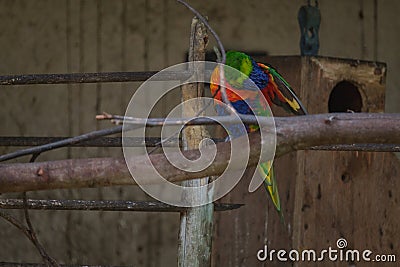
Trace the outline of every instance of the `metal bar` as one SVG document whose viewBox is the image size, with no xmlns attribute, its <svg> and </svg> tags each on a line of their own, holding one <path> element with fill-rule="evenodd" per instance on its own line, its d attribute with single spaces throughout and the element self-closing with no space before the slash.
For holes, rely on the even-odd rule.
<svg viewBox="0 0 400 267">
<path fill-rule="evenodd" d="M 155 201 L 132 201 L 110 200 L 39 200 L 27 199 L 27 208 L 35 210 L 72 210 L 95 211 L 124 211 L 157 212 L 183 212 L 188 208 L 174 206 Z M 5 209 L 23 209 L 24 207 L 23 199 L 0 199 L 0 208 Z M 226 211 L 240 208 L 244 204 L 215 203 L 215 211 Z"/>
<path fill-rule="evenodd" d="M 51 150 L 58 148 L 67 146 L 89 140 L 93 140 L 97 138 L 118 133 L 119 133 L 123 130 L 123 126 L 119 125 L 114 127 L 95 131 L 87 133 L 77 136 L 65 139 L 52 143 L 46 144 L 39 146 L 23 149 L 7 154 L 0 156 L 0 161 L 10 160 L 11 159 L 16 158 L 27 155 L 38 155 L 43 152 Z M 130 129 L 135 129 L 141 126 L 133 126 L 135 127 L 130 127 Z"/>
<path fill-rule="evenodd" d="M 310 150 L 335 151 L 352 151 L 373 152 L 400 152 L 400 144 L 355 144 L 347 145 L 339 144 L 337 145 L 333 145 L 315 146 L 310 148 Z"/>
<path fill-rule="evenodd" d="M 0 267 L 47 267 L 48 265 L 41 263 L 23 263 L 5 262 L 0 262 Z M 64 267 L 123 267 L 121 266 L 103 265 L 77 265 L 63 264 L 59 264 L 59 266 Z M 127 265 L 126 267 L 128 267 Z"/>
<path fill-rule="evenodd" d="M 315 146 L 308 149 L 310 150 L 337 151 L 354 151 L 377 152 L 400 152 L 400 144 L 352 144 L 350 145 L 339 144 L 335 145 L 331 145 Z M 24 137 L 4 136 L 0 138 L 0 146 L 13 146 L 17 147 L 30 146 L 37 146 L 60 141 L 72 138 L 70 137 L 38 137 L 34 136 L 30 137 Z M 88 140 L 73 144 L 67 145 L 71 147 L 122 147 L 122 141 L 121 137 L 101 137 L 92 140 Z M 125 137 L 124 140 L 126 146 L 133 147 L 138 147 L 144 145 L 147 147 L 154 147 L 159 146 L 162 138 L 156 137 L 148 137 L 144 138 L 136 137 Z M 176 138 L 163 143 L 164 146 L 175 146 L 179 143 Z M 217 143 L 226 141 L 222 138 L 212 138 L 213 141 Z"/>
<path fill-rule="evenodd" d="M 78 73 L 56 74 L 33 74 L 11 75 L 0 76 L 0 85 L 16 85 L 39 84 L 60 84 L 83 83 L 94 83 L 117 82 L 133 82 L 144 81 L 148 79 L 159 71 L 147 71 L 145 72 L 110 72 L 88 73 Z M 185 80 L 187 79 L 192 75 L 188 72 L 160 72 L 154 80 Z"/>
<path fill-rule="evenodd" d="M 25 137 L 4 136 L 0 138 L 0 146 L 14 146 L 18 147 L 23 146 L 37 146 L 60 141 L 71 138 L 72 137 L 35 137 L 37 136 Z M 120 137 L 103 137 L 92 140 L 82 141 L 84 142 L 69 145 L 69 146 L 88 147 L 121 147 L 122 142 Z M 132 140 L 132 144 L 139 144 L 139 140 Z M 142 139 L 141 141 L 146 141 Z"/>
<path fill-rule="evenodd" d="M 3 137 L 0 137 L 0 146 L 33 146 L 44 145 L 50 143 L 56 142 L 71 138 L 72 137 L 18 137 L 7 136 Z M 122 137 L 102 137 L 96 139 L 83 141 L 79 143 L 71 144 L 68 146 L 77 147 L 122 147 Z M 134 147 L 141 146 L 144 144 L 149 147 L 157 146 L 161 139 L 157 137 L 149 137 L 143 138 L 137 137 L 126 137 L 124 139 L 125 145 Z M 165 142 L 165 145 L 177 145 L 177 139 L 172 139 L 171 141 Z"/>
<path fill-rule="evenodd" d="M 37 146 L 60 141 L 72 138 L 70 137 L 21 137 L 5 136 L 0 138 L 0 146 L 13 146 L 17 147 L 30 146 Z M 88 140 L 73 144 L 67 145 L 70 147 L 122 147 L 122 137 L 101 137 L 92 140 Z M 162 139 L 158 137 L 148 137 L 144 138 L 138 137 L 125 137 L 124 142 L 125 146 L 132 147 L 137 147 L 145 145 L 147 147 L 158 147 Z M 176 146 L 179 140 L 177 138 L 173 138 L 163 143 L 163 146 Z M 218 143 L 219 142 L 224 142 L 226 139 L 218 138 L 214 138 L 213 141 Z"/>
</svg>

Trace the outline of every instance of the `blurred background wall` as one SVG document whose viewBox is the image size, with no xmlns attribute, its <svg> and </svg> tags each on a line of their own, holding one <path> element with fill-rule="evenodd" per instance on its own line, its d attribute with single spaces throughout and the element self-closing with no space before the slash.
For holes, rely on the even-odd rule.
<svg viewBox="0 0 400 267">
<path fill-rule="evenodd" d="M 184 62 L 188 47 L 190 25 L 193 15 L 182 6 L 171 0 L 116 0 L 112 1 L 44 0 L 0 0 L 0 75 L 13 74 L 159 70 L 177 63 Z M 31 211 L 32 220 L 40 239 L 53 257 L 65 263 L 155 266 L 174 266 L 176 262 L 177 239 L 179 220 L 179 214 L 169 214 L 90 212 L 53 212 Z M 0 86 L 0 135 L 5 136 L 70 136 L 109 126 L 109 122 L 97 122 L 93 117 L 104 111 L 117 114 L 123 114 L 131 96 L 140 83 L 109 83 L 102 84 Z M 400 112 L 400 51 L 399 40 L 400 20 L 398 16 L 400 9 L 400 2 L 396 0 L 360 0 L 356 1 L 338 0 L 319 0 L 322 19 L 320 30 L 320 55 L 386 62 L 388 71 L 385 110 L 389 112 Z M 231 49 L 266 52 L 270 55 L 299 55 L 299 27 L 297 21 L 297 10 L 307 1 L 273 0 L 258 1 L 232 0 L 228 1 L 192 0 L 191 4 L 209 18 L 209 22 L 220 36 L 226 48 Z M 0 219 L 0 261 L 40 262 L 39 255 L 29 241 L 18 230 Z M 146 200 L 147 196 L 135 187 L 73 190 L 29 193 L 28 197 L 43 198 L 112 199 Z M 42 154 L 37 161 L 82 157 L 121 156 L 121 149 L 83 148 L 66 148 Z M 180 101 L 180 94 L 170 94 L 161 105 L 159 111 L 161 117 L 169 107 Z M 1 154 L 17 149 L 0 147 Z M 21 212 L 12 212 L 16 217 L 22 218 Z M 214 44 L 214 40 L 210 37 L 209 50 Z M 29 157 L 13 161 L 26 162 Z M 5 194 L 1 197 L 19 196 L 14 194 Z"/>
</svg>

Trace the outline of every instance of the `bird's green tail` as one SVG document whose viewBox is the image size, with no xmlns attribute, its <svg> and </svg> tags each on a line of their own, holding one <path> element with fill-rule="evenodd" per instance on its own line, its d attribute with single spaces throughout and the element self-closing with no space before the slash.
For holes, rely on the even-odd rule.
<svg viewBox="0 0 400 267">
<path fill-rule="evenodd" d="M 259 166 L 259 170 L 261 174 L 264 179 L 264 185 L 266 189 L 270 196 L 275 208 L 280 216 L 282 223 L 284 223 L 284 218 L 282 213 L 280 199 L 277 185 L 272 165 L 271 167 L 272 162 L 268 160 L 268 162 L 261 163 Z"/>
</svg>

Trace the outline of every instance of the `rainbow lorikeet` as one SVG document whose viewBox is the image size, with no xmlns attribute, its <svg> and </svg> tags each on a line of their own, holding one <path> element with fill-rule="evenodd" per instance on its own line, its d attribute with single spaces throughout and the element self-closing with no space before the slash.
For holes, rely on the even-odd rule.
<svg viewBox="0 0 400 267">
<path fill-rule="evenodd" d="M 236 51 L 228 51 L 226 54 L 226 65 L 227 65 L 239 71 L 233 71 L 227 67 L 224 68 L 225 81 L 225 85 L 227 96 L 233 107 L 236 111 L 241 114 L 263 116 L 271 116 L 267 104 L 271 105 L 275 104 L 296 115 L 304 115 L 308 113 L 293 91 L 291 87 L 273 67 L 260 63 L 256 63 L 256 61 L 244 53 Z M 273 172 L 271 161 L 260 164 L 258 168 L 260 173 L 264 179 L 264 184 L 270 196 L 277 211 L 282 216 L 280 201 L 277 185 Z M 221 103 L 222 99 L 221 92 L 218 85 L 220 77 L 218 66 L 212 73 L 210 84 L 211 93 L 216 101 L 215 109 L 219 115 L 227 115 L 228 113 Z M 241 136 L 249 132 L 257 130 L 258 126 L 254 125 L 246 126 L 246 133 L 243 128 L 236 124 L 228 126 L 228 133 L 234 138 Z M 261 92 L 264 97 L 259 97 Z"/>
</svg>

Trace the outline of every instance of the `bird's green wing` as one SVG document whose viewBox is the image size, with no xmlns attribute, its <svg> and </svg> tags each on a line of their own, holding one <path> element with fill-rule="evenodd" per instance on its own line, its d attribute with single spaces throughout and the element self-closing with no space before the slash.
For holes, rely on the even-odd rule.
<svg viewBox="0 0 400 267">
<path fill-rule="evenodd" d="M 272 86 L 277 88 L 272 88 L 274 97 L 271 98 L 271 101 L 275 104 L 282 107 L 288 111 L 296 115 L 304 115 L 308 114 L 307 110 L 294 92 L 292 88 L 288 82 L 278 73 L 278 71 L 271 66 L 260 63 L 258 64 L 264 71 L 272 76 L 271 82 Z"/>
</svg>

